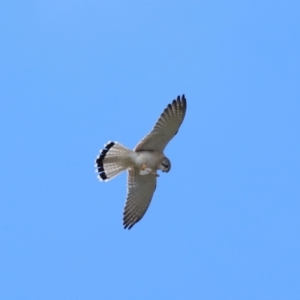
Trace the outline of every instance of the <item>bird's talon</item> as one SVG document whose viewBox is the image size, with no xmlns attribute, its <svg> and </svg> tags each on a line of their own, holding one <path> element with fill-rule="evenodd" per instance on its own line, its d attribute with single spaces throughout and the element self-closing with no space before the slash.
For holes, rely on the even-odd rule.
<svg viewBox="0 0 300 300">
<path fill-rule="evenodd" d="M 156 173 L 152 171 L 149 172 L 155 176 L 155 177 L 159 177 L 159 174 Z"/>
</svg>

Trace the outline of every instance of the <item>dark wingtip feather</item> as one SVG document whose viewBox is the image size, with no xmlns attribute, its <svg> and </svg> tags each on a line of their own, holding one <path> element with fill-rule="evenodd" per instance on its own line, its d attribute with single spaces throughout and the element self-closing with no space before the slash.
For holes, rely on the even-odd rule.
<svg viewBox="0 0 300 300">
<path fill-rule="evenodd" d="M 124 229 L 126 229 L 130 230 L 136 223 L 140 221 L 141 218 L 136 217 L 129 214 L 126 214 L 124 211 L 123 219 L 123 223 Z"/>
<path fill-rule="evenodd" d="M 178 95 L 177 98 L 172 101 L 172 103 L 176 104 L 174 103 L 178 102 L 176 103 L 182 103 L 186 104 L 186 99 L 185 94 L 182 94 L 182 96 Z"/>
<path fill-rule="evenodd" d="M 124 229 L 128 229 L 129 230 L 137 223 L 135 222 L 127 224 L 124 226 Z"/>
<path fill-rule="evenodd" d="M 184 93 L 182 96 L 182 100 L 184 112 L 186 112 L 187 104 L 187 102 Z"/>
<path fill-rule="evenodd" d="M 183 94 L 181 98 L 183 103 L 184 103 L 185 107 L 186 105 L 186 101 L 185 94 Z"/>
<path fill-rule="evenodd" d="M 133 225 L 129 226 L 129 224 L 125 224 L 127 225 L 124 225 L 124 229 L 126 229 L 130 230 Z"/>
<path fill-rule="evenodd" d="M 128 223 L 130 222 L 126 223 L 125 222 L 123 223 L 124 229 L 128 229 L 129 230 L 133 227 L 134 223 L 132 224 Z"/>
</svg>

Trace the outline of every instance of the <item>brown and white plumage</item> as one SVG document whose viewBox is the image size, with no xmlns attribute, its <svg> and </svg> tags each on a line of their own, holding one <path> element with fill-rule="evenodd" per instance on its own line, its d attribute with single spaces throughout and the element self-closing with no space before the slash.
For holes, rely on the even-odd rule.
<svg viewBox="0 0 300 300">
<path fill-rule="evenodd" d="M 168 105 L 159 118 L 151 132 L 140 141 L 133 151 L 130 150 L 116 142 L 108 142 L 100 153 L 96 160 L 96 171 L 100 180 L 108 181 L 128 168 L 127 195 L 123 217 L 123 223 L 124 227 L 129 229 L 141 219 L 149 207 L 152 197 L 156 187 L 156 183 L 158 175 L 156 170 L 161 170 L 164 172 L 169 172 L 171 165 L 170 160 L 164 155 L 163 151 L 170 140 L 176 135 L 185 116 L 187 106 L 185 97 L 183 94 L 182 97 L 178 96 L 172 103 Z"/>
</svg>

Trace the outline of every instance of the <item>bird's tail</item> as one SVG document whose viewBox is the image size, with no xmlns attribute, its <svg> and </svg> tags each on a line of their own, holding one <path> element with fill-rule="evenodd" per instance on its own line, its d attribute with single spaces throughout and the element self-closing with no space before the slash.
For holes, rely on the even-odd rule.
<svg viewBox="0 0 300 300">
<path fill-rule="evenodd" d="M 126 163 L 126 159 L 131 155 L 132 151 L 117 142 L 112 142 L 110 141 L 104 145 L 104 149 L 100 149 L 100 153 L 95 162 L 96 172 L 100 181 L 108 181 L 116 176 L 129 167 Z"/>
</svg>

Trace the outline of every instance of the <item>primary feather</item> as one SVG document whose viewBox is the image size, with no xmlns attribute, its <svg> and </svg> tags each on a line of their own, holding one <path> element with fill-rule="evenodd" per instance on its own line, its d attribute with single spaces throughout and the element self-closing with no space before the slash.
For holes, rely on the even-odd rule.
<svg viewBox="0 0 300 300">
<path fill-rule="evenodd" d="M 134 149 L 136 151 L 147 150 L 151 150 L 163 152 L 164 149 L 169 142 L 178 132 L 179 128 L 182 123 L 185 116 L 187 106 L 186 101 L 185 95 L 182 95 L 182 97 L 178 96 L 177 99 L 167 106 L 156 123 L 154 127 L 151 132 L 142 139 Z"/>
</svg>

